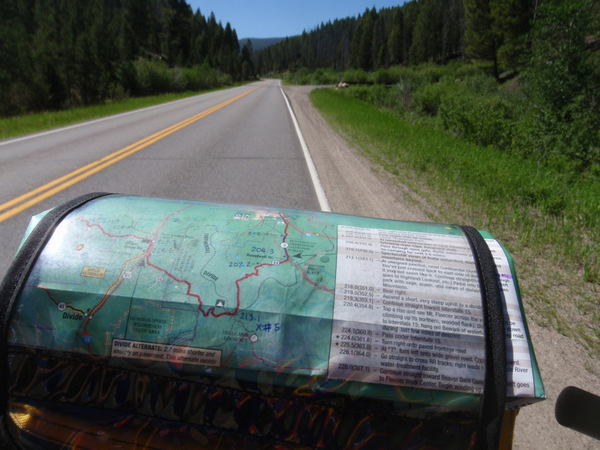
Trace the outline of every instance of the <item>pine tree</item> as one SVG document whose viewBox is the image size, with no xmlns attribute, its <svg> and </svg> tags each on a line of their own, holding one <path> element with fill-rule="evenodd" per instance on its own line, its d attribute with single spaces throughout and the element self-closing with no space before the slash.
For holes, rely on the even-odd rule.
<svg viewBox="0 0 600 450">
<path fill-rule="evenodd" d="M 397 8 L 394 12 L 391 31 L 388 37 L 388 46 L 389 60 L 390 64 L 400 64 L 404 61 L 403 54 L 403 13 L 401 8 Z"/>
<path fill-rule="evenodd" d="M 373 27 L 373 34 L 371 46 L 371 69 L 379 67 L 387 67 L 389 63 L 388 57 L 387 42 L 385 31 L 385 22 L 382 15 L 377 15 Z"/>
<path fill-rule="evenodd" d="M 414 29 L 412 44 L 410 48 L 410 61 L 414 64 L 430 61 L 440 62 L 442 58 L 442 26 L 443 6 L 444 0 L 424 0 L 420 8 Z"/>
<path fill-rule="evenodd" d="M 507 67 L 514 68 L 520 64 L 527 49 L 526 37 L 530 29 L 530 23 L 533 19 L 533 15 L 535 8 L 534 0 L 494 0 L 490 2 L 490 12 L 494 20 L 494 30 L 496 34 L 502 36 L 502 43 L 498 50 L 498 60 Z"/>
<path fill-rule="evenodd" d="M 403 32 L 403 61 L 408 62 L 410 59 L 410 49 L 412 45 L 414 30 L 421 6 L 422 2 L 411 1 L 403 5 L 403 17 L 404 21 Z"/>
<path fill-rule="evenodd" d="M 244 45 L 241 51 L 240 59 L 241 61 L 241 74 L 243 79 L 248 80 L 256 77 L 254 64 L 252 60 L 253 49 L 251 40 L 249 39 Z"/>
<path fill-rule="evenodd" d="M 464 45 L 465 21 L 465 15 L 462 0 L 448 0 L 445 4 L 442 20 L 443 20 L 441 39 L 442 51 L 441 64 L 447 63 L 448 59 L 463 56 L 465 52 Z"/>
<path fill-rule="evenodd" d="M 32 7 L 27 1 L 21 0 L 13 2 L 0 2 L 0 60 L 11 64 L 0 64 L 0 115 L 18 114 L 29 108 L 32 99 L 30 75 L 32 63 L 29 44 L 32 22 L 27 20 Z"/>
<path fill-rule="evenodd" d="M 494 76 L 498 79 L 498 50 L 501 45 L 501 37 L 498 32 L 494 22 L 490 5 L 491 0 L 464 0 L 466 23 L 465 37 L 466 43 L 466 51 L 468 56 L 474 59 L 488 60 L 493 62 L 493 68 Z"/>
<path fill-rule="evenodd" d="M 359 37 L 358 53 L 357 57 L 358 67 L 366 71 L 373 69 L 373 59 L 372 55 L 373 45 L 374 28 L 377 15 L 375 8 L 371 10 L 366 12 L 363 18 L 362 34 Z"/>
</svg>

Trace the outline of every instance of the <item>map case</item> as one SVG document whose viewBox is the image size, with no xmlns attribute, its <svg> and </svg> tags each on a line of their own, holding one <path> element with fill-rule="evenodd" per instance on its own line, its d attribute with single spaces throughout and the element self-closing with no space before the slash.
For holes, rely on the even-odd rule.
<svg viewBox="0 0 600 450">
<path fill-rule="evenodd" d="M 80 424 L 92 444 L 104 428 L 123 421 L 121 439 L 135 440 L 142 422 L 167 447 L 177 440 L 199 446 L 198 432 L 209 445 L 216 436 L 246 445 L 257 439 L 280 445 L 338 448 L 362 442 L 396 442 L 399 447 L 422 443 L 427 446 L 455 444 L 459 449 L 476 434 L 486 379 L 486 317 L 476 259 L 464 231 L 456 225 L 405 222 L 319 212 L 103 194 L 78 202 L 45 234 L 25 276 L 17 269 L 21 280 L 6 320 L 7 378 L 11 384 L 6 402 L 13 418 L 25 411 L 39 418 L 52 415 L 55 425 L 33 433 L 13 420 L 8 425 L 35 444 L 58 432 L 62 439 L 73 439 L 64 421 L 82 420 L 82 406 L 90 417 Z M 502 334 L 505 348 L 506 408 L 517 408 L 546 397 L 525 321 L 516 275 L 510 255 L 489 233 L 479 232 L 492 255 L 503 309 Z M 46 218 L 46 213 L 34 217 L 25 235 L 31 241 Z M 3 286 L 3 294 L 17 284 L 8 273 Z"/>
</svg>

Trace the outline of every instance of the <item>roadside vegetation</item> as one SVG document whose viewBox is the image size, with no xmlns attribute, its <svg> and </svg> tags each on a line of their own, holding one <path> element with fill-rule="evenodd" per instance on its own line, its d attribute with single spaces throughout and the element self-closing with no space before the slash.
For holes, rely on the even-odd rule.
<svg viewBox="0 0 600 450">
<path fill-rule="evenodd" d="M 490 231 L 504 243 L 515 258 L 527 307 L 536 311 L 530 318 L 583 342 L 595 357 L 600 353 L 600 148 L 600 61 L 598 53 L 585 48 L 585 28 L 576 26 L 588 18 L 558 2 L 547 2 L 529 36 L 539 43 L 529 54 L 527 63 L 514 78 L 498 84 L 492 66 L 461 63 L 442 65 L 397 66 L 368 73 L 356 69 L 338 74 L 340 81 L 352 80 L 346 89 L 313 91 L 312 97 L 315 104 L 337 128 L 388 170 L 438 207 L 441 215 L 434 220 L 468 223 Z M 307 74 L 300 71 L 289 75 L 289 79 L 319 77 L 328 72 Z"/>
<path fill-rule="evenodd" d="M 600 335 L 599 281 L 600 267 L 600 178 L 589 174 L 578 176 L 573 172 L 566 172 L 555 166 L 542 164 L 535 160 L 509 153 L 491 145 L 484 146 L 461 139 L 429 120 L 408 120 L 392 109 L 376 107 L 351 96 L 348 91 L 316 90 L 310 95 L 315 105 L 331 123 L 374 160 L 438 209 L 440 214 L 431 220 L 468 224 L 490 231 L 506 246 L 515 259 L 527 307 L 535 311 L 529 317 L 584 342 L 593 353 L 597 354 Z"/>
<path fill-rule="evenodd" d="M 328 120 L 356 145 L 440 212 L 431 220 L 470 224 L 493 233 L 514 256 L 529 318 L 583 342 L 594 357 L 600 356 L 600 88 L 600 3 L 596 0 L 447 0 L 421 0 L 378 11 L 371 9 L 356 18 L 337 20 L 259 52 L 257 63 L 262 72 L 279 73 L 288 83 L 338 85 L 337 89 L 312 91 L 312 100 Z"/>
<path fill-rule="evenodd" d="M 197 95 L 211 91 L 239 85 L 240 82 L 225 86 L 198 90 L 190 90 L 176 93 L 139 97 L 133 97 L 109 101 L 97 105 L 77 107 L 64 110 L 30 113 L 12 117 L 0 118 L 0 139 L 8 138 L 64 126 L 148 107 Z"/>
<path fill-rule="evenodd" d="M 128 98 L 211 88 L 257 78 L 251 58 L 252 45 L 249 41 L 240 49 L 236 32 L 228 22 L 224 27 L 212 14 L 206 18 L 199 9 L 194 12 L 185 1 L 135 0 L 122 2 L 63 0 L 14 0 L 0 4 L 0 60 L 8 63 L 0 65 L 0 117 L 8 117 L 43 111 L 58 111 L 122 100 Z"/>
</svg>

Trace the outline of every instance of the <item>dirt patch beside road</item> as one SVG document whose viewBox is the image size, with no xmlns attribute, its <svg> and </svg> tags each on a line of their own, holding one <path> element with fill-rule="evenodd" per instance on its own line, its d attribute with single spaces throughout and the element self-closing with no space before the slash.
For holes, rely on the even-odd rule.
<svg viewBox="0 0 600 450">
<path fill-rule="evenodd" d="M 351 147 L 345 139 L 333 130 L 314 108 L 308 96 L 313 88 L 308 86 L 285 86 L 284 90 L 289 98 L 317 169 L 321 183 L 327 195 L 331 207 L 334 212 L 409 221 L 428 221 L 426 205 L 405 186 L 394 182 L 393 177 L 382 168 L 370 162 L 355 149 Z"/>
<path fill-rule="evenodd" d="M 382 167 L 366 157 L 331 128 L 313 107 L 308 95 L 313 88 L 305 86 L 285 86 L 284 90 L 289 98 L 310 151 L 331 207 L 334 212 L 412 221 L 437 221 L 442 216 L 437 209 L 397 180 Z M 541 327 L 529 316 L 528 322 L 548 399 L 522 409 L 519 414 L 515 429 L 514 448 L 520 449 L 543 448 L 547 449 L 586 448 L 600 448 L 600 442 L 559 425 L 554 418 L 554 406 L 557 396 L 564 387 L 573 385 L 600 395 L 600 377 L 594 374 L 600 373 L 597 361 L 591 361 L 586 352 L 581 346 L 552 329 Z"/>
</svg>

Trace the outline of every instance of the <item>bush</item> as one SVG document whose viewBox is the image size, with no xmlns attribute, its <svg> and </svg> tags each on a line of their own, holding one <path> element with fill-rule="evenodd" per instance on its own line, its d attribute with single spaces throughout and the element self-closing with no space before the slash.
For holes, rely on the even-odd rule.
<svg viewBox="0 0 600 450">
<path fill-rule="evenodd" d="M 364 70 L 360 69 L 349 69 L 342 73 L 342 81 L 352 84 L 363 84 L 368 82 L 368 74 Z"/>
<path fill-rule="evenodd" d="M 391 70 L 384 69 L 380 69 L 372 74 L 371 79 L 373 83 L 378 84 L 390 85 L 398 83 L 400 79 L 400 75 Z"/>
<path fill-rule="evenodd" d="M 309 68 L 303 67 L 294 72 L 287 74 L 284 78 L 292 84 L 301 85 L 306 85 L 310 84 L 315 85 L 329 85 L 336 84 L 340 79 L 341 74 L 330 68 L 320 68 L 313 72 L 311 72 Z"/>
<path fill-rule="evenodd" d="M 305 67 L 299 69 L 295 72 L 290 73 L 286 78 L 290 82 L 297 85 L 305 85 L 310 84 L 310 70 Z"/>
<path fill-rule="evenodd" d="M 354 98 L 366 102 L 370 102 L 372 97 L 370 93 L 371 88 L 367 86 L 351 86 L 346 89 L 340 90 L 341 93 L 347 97 Z"/>
<path fill-rule="evenodd" d="M 539 111 L 539 116 L 547 123 L 552 125 L 551 132 L 554 138 L 554 146 L 551 151 L 551 159 L 564 158 L 572 162 L 572 168 L 579 171 L 586 170 L 598 164 L 600 153 L 600 76 L 600 60 L 597 52 L 591 52 L 586 49 L 586 37 L 594 35 L 598 30 L 599 11 L 593 0 L 572 0 L 568 2 L 555 0 L 541 1 L 530 35 L 533 44 L 523 76 L 523 89 L 531 100 L 533 108 Z"/>
<path fill-rule="evenodd" d="M 231 75 L 222 72 L 211 67 L 208 63 L 203 63 L 205 64 L 195 66 L 187 71 L 191 85 L 187 88 L 190 89 L 197 90 L 209 88 L 230 84 L 233 82 Z"/>
<path fill-rule="evenodd" d="M 450 91 L 455 90 L 453 83 L 443 82 L 432 84 L 425 84 L 417 88 L 412 95 L 413 100 L 419 111 L 432 116 L 437 115 L 439 108 L 444 97 L 448 96 Z"/>
<path fill-rule="evenodd" d="M 139 92 L 142 95 L 151 95 L 169 92 L 172 85 L 172 76 L 166 64 L 162 61 L 143 59 L 145 58 L 138 58 L 134 64 L 136 72 L 136 76 Z"/>
<path fill-rule="evenodd" d="M 368 74 L 361 70 L 348 70 L 342 74 L 342 79 L 352 84 L 360 84 L 344 91 L 344 95 L 392 110 L 411 121 L 417 119 L 416 115 L 427 116 L 418 120 L 433 120 L 455 135 L 482 146 L 492 145 L 500 150 L 575 174 L 600 171 L 600 94 L 600 81 L 589 81 L 585 93 L 573 96 L 566 105 L 557 110 L 533 95 L 531 73 L 525 78 L 517 77 L 510 84 L 499 86 L 495 79 L 478 66 L 455 62 L 445 66 L 427 64 L 415 67 L 395 66 Z M 305 69 L 304 76 L 323 80 L 329 72 L 321 70 L 312 75 Z M 561 202 L 554 202 L 551 211 Z M 369 80 L 374 86 L 364 86 Z M 396 83 L 386 89 L 391 82 Z"/>
<path fill-rule="evenodd" d="M 454 77 L 455 80 L 463 80 L 467 78 L 473 77 L 477 77 L 483 75 L 494 80 L 494 78 L 490 76 L 485 74 L 483 70 L 479 67 L 475 65 L 471 64 L 457 63 L 452 63 L 447 66 L 453 69 L 450 75 Z"/>
<path fill-rule="evenodd" d="M 503 150 L 510 148 L 513 111 L 510 104 L 498 96 L 484 96 L 467 93 L 458 93 L 443 98 L 439 107 L 439 115 L 442 121 L 444 128 L 479 145 L 494 145 Z"/>
<path fill-rule="evenodd" d="M 498 92 L 498 85 L 494 77 L 481 72 L 464 77 L 462 80 L 462 83 L 467 90 L 475 94 L 483 95 L 487 95 L 494 94 Z"/>
<path fill-rule="evenodd" d="M 336 84 L 339 80 L 340 74 L 332 69 L 317 69 L 314 73 L 312 77 L 312 84 L 319 85 L 325 85 Z"/>
<path fill-rule="evenodd" d="M 130 93 L 132 95 L 138 95 L 140 90 L 139 84 L 138 82 L 136 66 L 131 61 L 127 61 L 121 65 L 117 71 L 117 75 L 118 81 L 125 91 Z"/>
<path fill-rule="evenodd" d="M 171 80 L 170 91 L 175 92 L 183 92 L 187 90 L 188 86 L 188 77 L 184 68 L 176 67 L 170 70 L 171 74 L 170 75 Z"/>
<path fill-rule="evenodd" d="M 132 92 L 136 95 L 151 95 L 169 92 L 182 92 L 188 90 L 200 90 L 232 83 L 232 77 L 211 67 L 208 63 L 187 68 L 180 67 L 170 68 L 162 61 L 150 60 L 140 58 L 130 67 L 126 64 L 120 71 L 120 81 L 126 91 Z"/>
<path fill-rule="evenodd" d="M 437 83 L 444 76 L 448 74 L 449 68 L 446 66 L 441 66 L 434 64 L 425 64 L 416 67 L 414 72 L 414 76 L 420 79 L 420 84 L 431 83 Z"/>
</svg>

